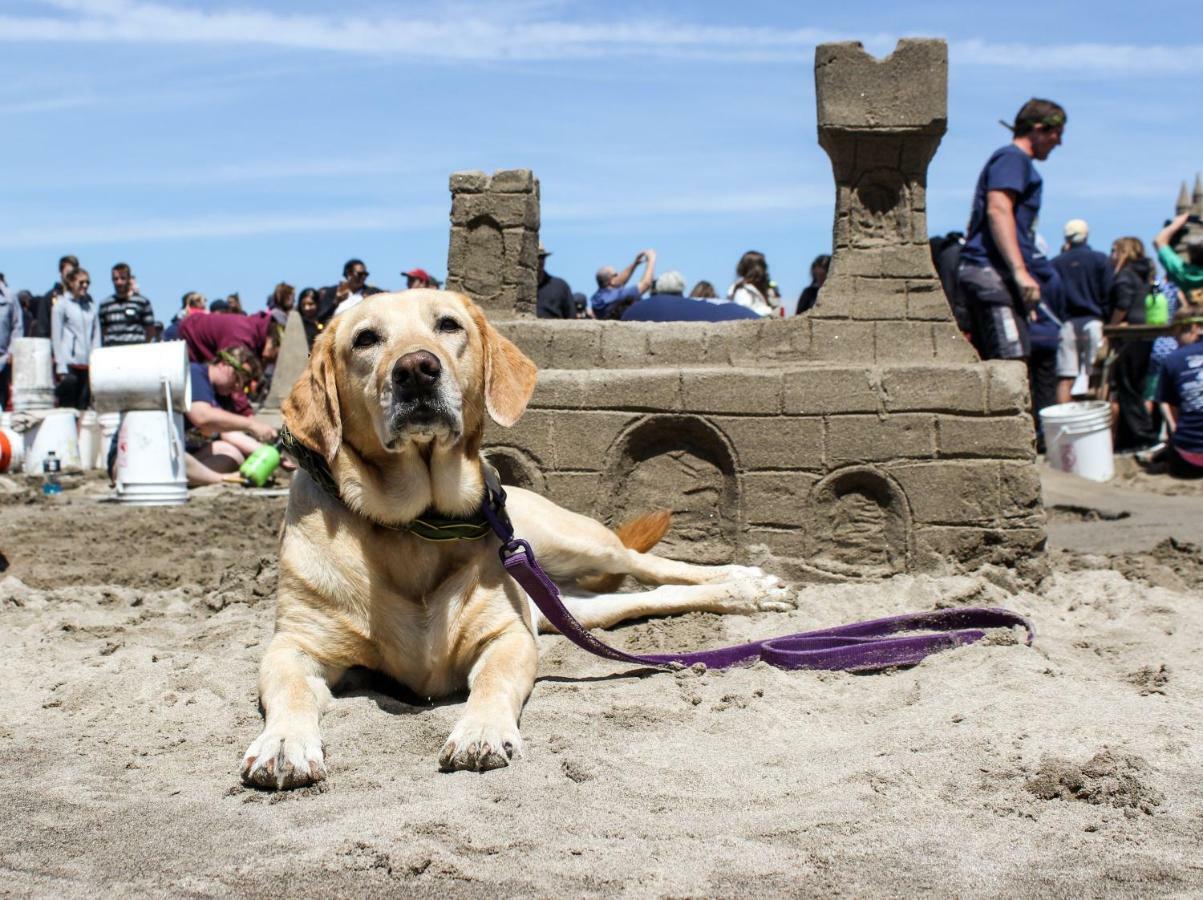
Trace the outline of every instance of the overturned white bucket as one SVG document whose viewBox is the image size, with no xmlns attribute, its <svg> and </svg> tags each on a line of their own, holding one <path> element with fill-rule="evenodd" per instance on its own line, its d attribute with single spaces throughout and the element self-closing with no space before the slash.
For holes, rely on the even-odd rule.
<svg viewBox="0 0 1203 900">
<path fill-rule="evenodd" d="M 25 451 L 23 470 L 27 475 L 41 475 L 44 461 L 50 453 L 54 452 L 63 471 L 73 470 L 78 471 L 81 467 L 77 430 L 77 410 L 61 408 L 46 412 L 39 423 L 25 433 Z"/>
<path fill-rule="evenodd" d="M 183 341 L 99 348 L 91 354 L 89 372 L 91 393 L 96 410 L 101 414 L 137 410 L 161 410 L 165 408 L 164 391 L 170 391 L 172 407 L 185 412 L 190 405 L 191 395 L 190 371 L 186 345 Z"/>
<path fill-rule="evenodd" d="M 1093 481 L 1108 481 L 1114 476 L 1110 404 L 1105 401 L 1082 401 L 1051 406 L 1040 410 L 1046 449 L 1046 458 L 1053 468 Z"/>
<path fill-rule="evenodd" d="M 49 338 L 16 338 L 11 343 L 12 362 L 12 405 L 14 411 L 52 409 L 55 404 L 51 342 Z"/>
<path fill-rule="evenodd" d="M 115 473 L 117 500 L 122 503 L 147 506 L 184 504 L 188 499 L 185 460 L 183 415 L 162 410 L 132 410 L 121 417 Z"/>
</svg>

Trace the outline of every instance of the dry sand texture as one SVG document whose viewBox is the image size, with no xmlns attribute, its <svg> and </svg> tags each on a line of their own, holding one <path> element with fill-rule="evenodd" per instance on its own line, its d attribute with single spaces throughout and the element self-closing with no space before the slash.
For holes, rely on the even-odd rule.
<svg viewBox="0 0 1203 900">
<path fill-rule="evenodd" d="M 736 896 L 831 893 L 882 896 L 920 894 L 1183 895 L 1203 891 L 1203 755 L 1199 748 L 1203 614 L 1198 548 L 1164 543 L 1153 552 L 1091 556 L 1056 550 L 1044 581 L 1022 583 L 1009 571 L 807 587 L 796 613 L 721 618 L 705 614 L 637 623 L 612 632 L 616 645 L 637 650 L 693 648 L 916 609 L 963 604 L 1008 606 L 1033 617 L 1040 633 L 1033 649 L 1004 634 L 986 644 L 946 652 L 910 670 L 868 676 L 747 669 L 648 675 L 587 656 L 557 637 L 544 638 L 540 678 L 522 720 L 528 757 L 507 769 L 484 774 L 439 774 L 435 756 L 459 712 L 458 702 L 431 705 L 367 677 L 342 692 L 323 721 L 332 776 L 322 788 L 275 795 L 243 788 L 237 777 L 240 755 L 259 730 L 255 669 L 271 628 L 277 524 L 285 501 L 232 493 L 199 494 L 185 509 L 129 510 L 94 502 L 95 483 L 49 503 L 13 482 L 1 482 L 0 508 L 0 604 L 5 677 L 0 702 L 2 892 L 14 895 L 523 895 Z"/>
</svg>

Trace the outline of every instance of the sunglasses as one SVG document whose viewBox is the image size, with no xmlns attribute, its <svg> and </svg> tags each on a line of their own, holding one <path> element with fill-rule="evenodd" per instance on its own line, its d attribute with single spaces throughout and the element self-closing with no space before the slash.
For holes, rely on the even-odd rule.
<svg viewBox="0 0 1203 900">
<path fill-rule="evenodd" d="M 357 271 L 353 271 L 349 277 L 356 278 L 364 278 L 369 277 L 369 272 L 365 270 L 361 270 Z"/>
</svg>

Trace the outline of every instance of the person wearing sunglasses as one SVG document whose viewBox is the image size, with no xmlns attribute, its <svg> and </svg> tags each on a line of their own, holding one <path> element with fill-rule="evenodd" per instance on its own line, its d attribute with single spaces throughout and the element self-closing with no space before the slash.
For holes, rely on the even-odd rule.
<svg viewBox="0 0 1203 900">
<path fill-rule="evenodd" d="M 58 406 L 84 410 L 90 405 L 89 374 L 89 361 L 92 350 L 100 346 L 101 340 L 100 322 L 97 305 L 89 293 L 91 279 L 86 269 L 78 268 L 68 275 L 65 292 L 51 310 L 51 344 L 55 370 L 55 393 Z"/>
<path fill-rule="evenodd" d="M 352 308 L 367 297 L 383 291 L 367 283 L 369 273 L 364 262 L 358 259 L 351 259 L 346 262 L 343 268 L 343 280 L 336 286 L 329 286 L 322 289 L 319 295 L 319 308 L 318 321 L 325 324 L 335 315 Z"/>
</svg>

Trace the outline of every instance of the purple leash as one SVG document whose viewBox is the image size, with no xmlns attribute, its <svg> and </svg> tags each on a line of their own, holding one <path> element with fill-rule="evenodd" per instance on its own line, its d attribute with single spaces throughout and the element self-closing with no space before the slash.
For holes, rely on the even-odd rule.
<svg viewBox="0 0 1203 900">
<path fill-rule="evenodd" d="M 964 608 L 912 613 L 761 640 L 717 649 L 677 654 L 629 654 L 605 644 L 583 627 L 563 604 L 558 589 L 538 563 L 528 542 L 516 538 L 505 508 L 505 494 L 494 478 L 487 478 L 487 500 L 482 505 L 483 513 L 502 544 L 498 553 L 507 573 L 521 585 L 549 622 L 567 639 L 596 655 L 617 661 L 664 668 L 674 665 L 688 666 L 699 663 L 717 669 L 761 660 L 781 669 L 816 669 L 854 671 L 870 671 L 917 664 L 930 654 L 952 647 L 971 644 L 985 637 L 984 628 L 1025 627 L 1029 646 L 1035 637 L 1034 627 L 1025 617 L 1001 608 Z M 904 634 L 919 630 L 928 630 L 923 634 Z"/>
</svg>

